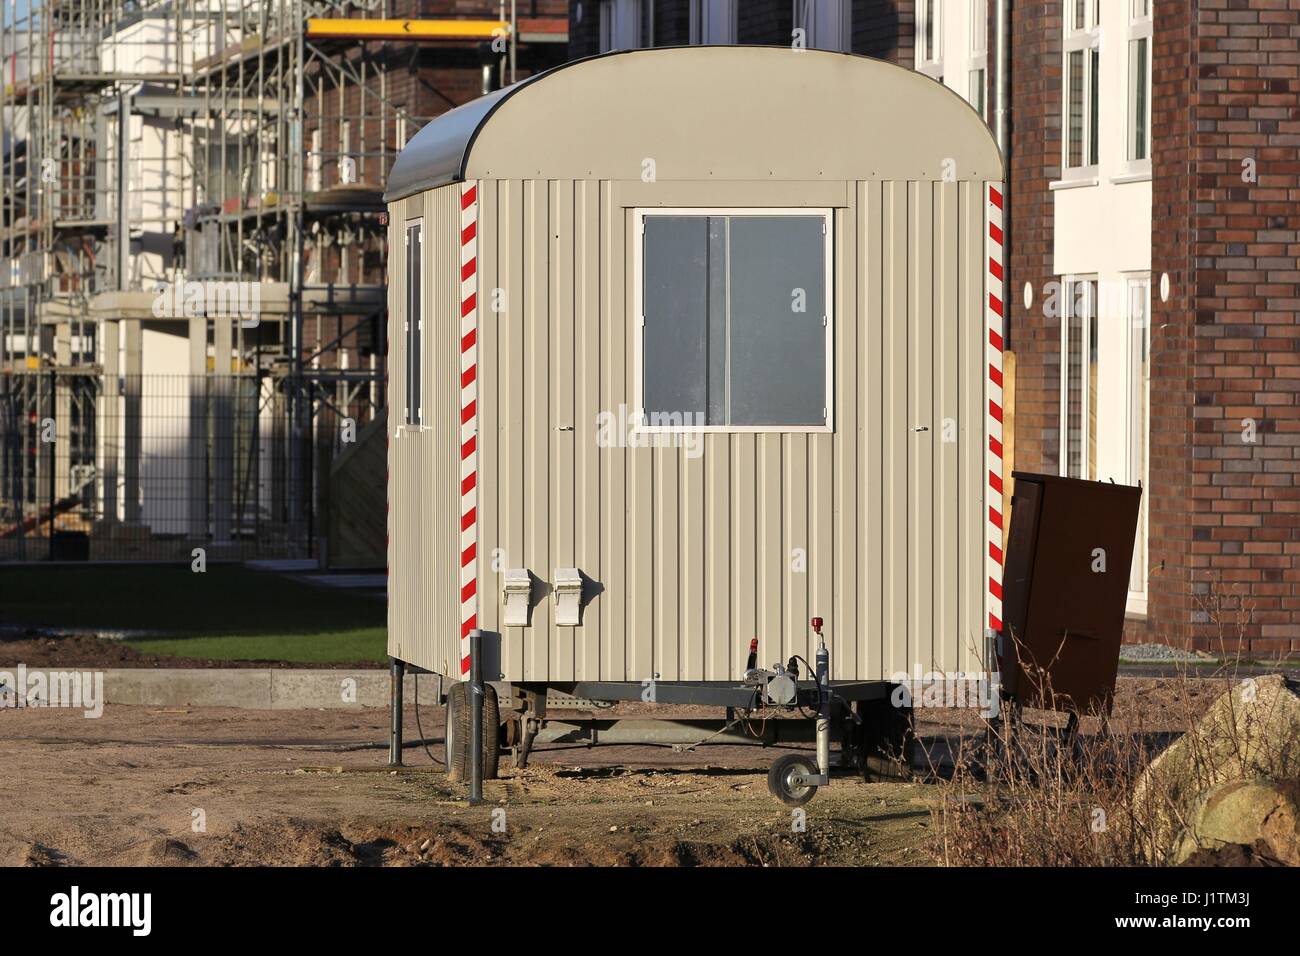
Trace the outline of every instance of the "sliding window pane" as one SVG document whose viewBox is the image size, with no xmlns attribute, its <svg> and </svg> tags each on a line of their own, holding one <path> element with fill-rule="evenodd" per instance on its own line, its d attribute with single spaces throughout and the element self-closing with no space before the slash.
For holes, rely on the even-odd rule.
<svg viewBox="0 0 1300 956">
<path fill-rule="evenodd" d="M 1099 47 L 1094 47 L 1089 52 L 1090 63 L 1089 76 L 1088 164 L 1095 166 L 1099 161 L 1099 113 L 1100 51 Z"/>
<path fill-rule="evenodd" d="M 1067 61 L 1068 126 L 1067 131 L 1067 167 L 1074 168 L 1083 166 L 1084 100 L 1084 53 L 1080 50 L 1070 52 Z"/>
<path fill-rule="evenodd" d="M 725 286 L 720 280 L 724 262 L 725 220 L 719 217 L 691 216 L 654 216 L 644 218 L 644 397 L 647 422 L 652 425 L 724 424 L 725 352 Z"/>
<path fill-rule="evenodd" d="M 1148 98 L 1148 38 L 1142 37 L 1130 42 L 1130 87 L 1131 91 L 1130 112 L 1130 140 L 1129 157 L 1133 162 L 1148 159 L 1149 96 Z"/>
<path fill-rule="evenodd" d="M 1129 345 L 1129 483 L 1147 485 L 1147 469 L 1149 438 L 1149 320 L 1149 280 L 1131 280 L 1129 287 L 1130 340 Z M 1141 502 L 1130 584 L 1130 591 L 1141 593 L 1146 592 L 1147 560 L 1146 520 L 1147 497 L 1144 493 Z"/>
<path fill-rule="evenodd" d="M 1082 291 L 1080 282 L 1068 285 L 1065 345 L 1066 358 L 1065 365 L 1066 386 L 1064 399 L 1065 407 L 1065 434 L 1064 438 L 1065 458 L 1065 475 L 1069 477 L 1082 477 L 1083 452 L 1083 433 L 1085 354 L 1084 350 L 1086 321 L 1084 317 L 1084 309 L 1079 301 Z"/>
<path fill-rule="evenodd" d="M 728 294 L 730 307 L 729 346 L 730 424 L 744 426 L 767 425 L 823 425 L 826 405 L 825 246 L 822 217 L 789 216 L 773 217 L 731 217 L 730 221 Z"/>
<path fill-rule="evenodd" d="M 406 232 L 406 277 L 407 289 L 405 342 L 406 360 L 406 410 L 405 423 L 415 425 L 421 424 L 422 376 L 422 223 L 408 225 Z"/>
</svg>

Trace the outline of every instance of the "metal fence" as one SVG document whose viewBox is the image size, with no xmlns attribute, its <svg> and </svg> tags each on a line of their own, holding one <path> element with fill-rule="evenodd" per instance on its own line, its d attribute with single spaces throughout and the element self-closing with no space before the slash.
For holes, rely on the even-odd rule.
<svg viewBox="0 0 1300 956">
<path fill-rule="evenodd" d="M 320 446 L 309 400 L 296 402 L 282 380 L 266 374 L 105 376 L 71 371 L 0 372 L 0 561 L 49 560 L 190 560 L 195 548 L 202 547 L 207 560 L 316 557 L 319 533 L 318 500 Z"/>
</svg>

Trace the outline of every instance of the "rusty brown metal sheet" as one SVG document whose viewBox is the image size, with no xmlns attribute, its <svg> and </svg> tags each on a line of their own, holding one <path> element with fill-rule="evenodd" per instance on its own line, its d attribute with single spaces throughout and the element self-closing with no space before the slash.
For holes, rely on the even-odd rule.
<svg viewBox="0 0 1300 956">
<path fill-rule="evenodd" d="M 1055 476 L 1016 472 L 1015 496 L 1005 562 L 1003 635 L 1000 661 L 1004 692 L 1025 706 L 1090 714 L 1109 713 L 1113 698 L 1142 488 Z"/>
</svg>

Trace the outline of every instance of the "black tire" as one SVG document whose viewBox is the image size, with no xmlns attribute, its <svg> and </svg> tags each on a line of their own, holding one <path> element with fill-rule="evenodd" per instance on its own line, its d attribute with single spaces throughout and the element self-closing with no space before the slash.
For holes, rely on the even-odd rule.
<svg viewBox="0 0 1300 956">
<path fill-rule="evenodd" d="M 818 772 L 816 765 L 811 759 L 800 754 L 786 754 L 776 759 L 769 768 L 768 781 L 769 792 L 787 806 L 798 807 L 808 803 L 815 795 L 818 789 L 816 785 L 794 785 L 789 778 L 796 773 L 816 776 Z"/>
<path fill-rule="evenodd" d="M 865 782 L 905 782 L 913 779 L 912 768 L 916 747 L 912 708 L 895 707 L 890 698 L 882 700 L 860 701 L 857 706 L 861 724 L 858 728 L 858 742 L 859 769 Z"/>
<path fill-rule="evenodd" d="M 471 713 L 467 681 L 452 684 L 447 698 L 445 740 L 445 758 L 449 782 L 469 780 Z M 498 775 L 500 748 L 500 730 L 499 705 L 496 691 L 491 685 L 485 684 L 482 712 L 483 761 L 483 779 L 496 779 Z"/>
</svg>

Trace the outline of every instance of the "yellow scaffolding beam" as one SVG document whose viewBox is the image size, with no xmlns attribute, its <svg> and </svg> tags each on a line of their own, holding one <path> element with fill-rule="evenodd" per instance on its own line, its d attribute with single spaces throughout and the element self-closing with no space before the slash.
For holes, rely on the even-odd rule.
<svg viewBox="0 0 1300 956">
<path fill-rule="evenodd" d="M 310 18 L 307 22 L 305 36 L 309 39 L 376 39 L 449 41 L 468 40 L 489 40 L 497 36 L 508 36 L 511 31 L 509 21 L 461 19 L 396 19 Z"/>
</svg>

